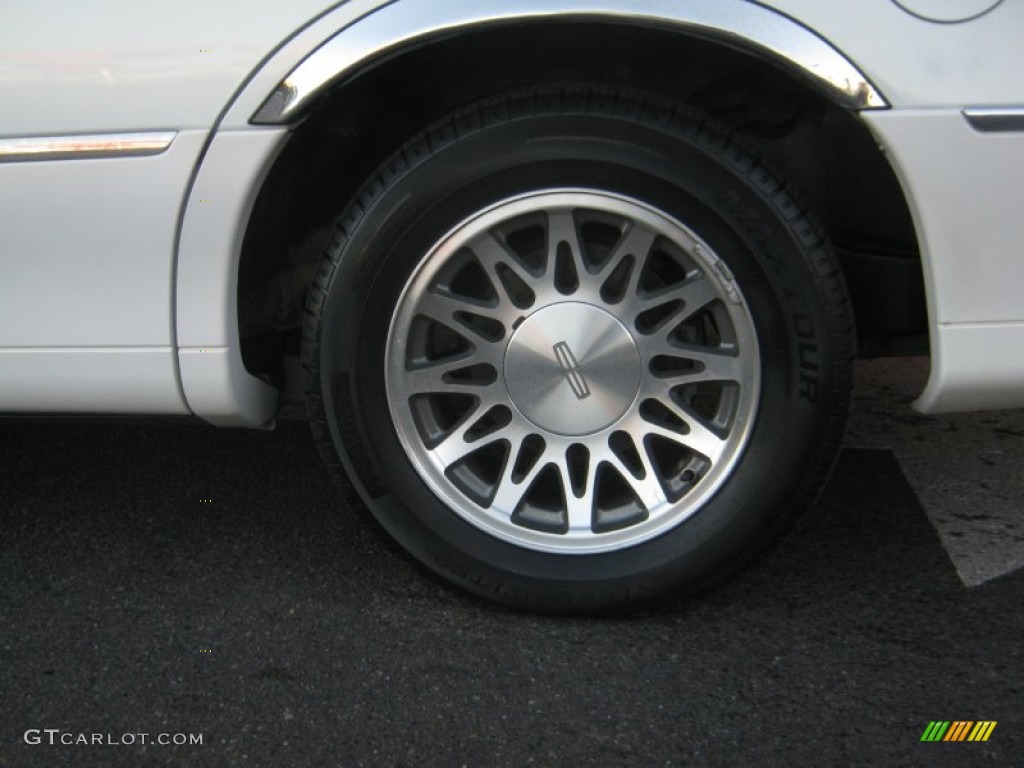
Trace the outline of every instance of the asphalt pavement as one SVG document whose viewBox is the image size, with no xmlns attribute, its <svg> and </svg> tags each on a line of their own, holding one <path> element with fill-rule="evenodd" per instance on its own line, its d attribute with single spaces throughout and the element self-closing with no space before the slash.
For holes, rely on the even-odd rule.
<svg viewBox="0 0 1024 768">
<path fill-rule="evenodd" d="M 1024 764 L 1024 570 L 965 578 L 901 464 L 901 454 L 855 434 L 818 506 L 780 547 L 712 594 L 616 618 L 572 619 L 531 615 L 493 607 L 438 583 L 396 551 L 339 500 L 319 462 L 305 423 L 285 423 L 272 432 L 219 430 L 196 422 L 0 422 L 0 766 L 776 766 L 1011 766 Z M 985 743 L 921 742 L 930 721 L 997 721 Z M 200 735 L 202 744 L 173 744 Z"/>
</svg>

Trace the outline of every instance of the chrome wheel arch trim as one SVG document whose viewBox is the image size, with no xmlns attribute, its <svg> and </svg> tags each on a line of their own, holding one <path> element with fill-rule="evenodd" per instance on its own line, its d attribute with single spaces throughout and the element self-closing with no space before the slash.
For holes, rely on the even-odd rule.
<svg viewBox="0 0 1024 768">
<path fill-rule="evenodd" d="M 598 20 L 650 26 L 661 25 L 719 41 L 770 60 L 801 74 L 838 104 L 851 109 L 882 109 L 890 106 L 866 76 L 850 60 L 819 35 L 788 16 L 748 0 L 692 0 L 684 4 L 670 0 L 496 0 L 484 4 L 474 0 L 395 0 L 348 25 L 312 52 L 282 80 L 249 121 L 258 125 L 290 124 L 303 116 L 319 94 L 335 82 L 356 74 L 383 56 L 439 37 L 506 23 L 552 20 Z"/>
<path fill-rule="evenodd" d="M 172 131 L 151 132 L 7 138 L 0 138 L 0 162 L 21 162 L 28 161 L 147 156 L 161 154 L 169 148 L 177 133 Z"/>
</svg>

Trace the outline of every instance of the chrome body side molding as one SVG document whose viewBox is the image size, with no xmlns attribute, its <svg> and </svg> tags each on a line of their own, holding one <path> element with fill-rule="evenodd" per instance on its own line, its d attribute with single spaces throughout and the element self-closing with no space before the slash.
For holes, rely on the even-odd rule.
<svg viewBox="0 0 1024 768">
<path fill-rule="evenodd" d="M 134 157 L 160 154 L 168 148 L 176 136 L 176 132 L 147 132 L 137 133 L 13 138 L 0 139 L 0 162 L 10 162 L 40 160 L 123 157 Z"/>
<path fill-rule="evenodd" d="M 889 105 L 862 72 L 831 44 L 806 27 L 780 13 L 748 0 L 692 0 L 684 4 L 673 0 L 495 0 L 484 4 L 474 0 L 396 0 L 354 22 L 316 49 L 287 75 L 252 117 L 252 124 L 288 124 L 300 118 L 321 92 L 334 83 L 360 72 L 364 67 L 403 48 L 464 31 L 526 21 L 603 21 L 672 28 L 721 42 L 768 59 L 803 75 L 836 102 L 851 109 L 882 109 Z"/>
</svg>

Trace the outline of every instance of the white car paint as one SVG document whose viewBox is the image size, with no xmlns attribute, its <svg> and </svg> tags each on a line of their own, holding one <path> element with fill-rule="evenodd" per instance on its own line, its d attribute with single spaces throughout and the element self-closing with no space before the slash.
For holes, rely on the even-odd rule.
<svg viewBox="0 0 1024 768">
<path fill-rule="evenodd" d="M 218 132 L 198 173 L 186 209 L 180 242 L 177 277 L 177 344 L 182 382 L 191 410 L 214 424 L 257 426 L 272 419 L 277 399 L 276 390 L 245 372 L 238 343 L 237 268 L 245 228 L 261 182 L 278 150 L 283 147 L 286 129 L 266 128 L 253 130 Z"/>
<path fill-rule="evenodd" d="M 0 411 L 135 413 L 188 414 L 176 371 L 173 311 L 174 251 L 182 199 L 208 131 L 194 130 L 178 133 L 167 151 L 157 156 L 0 164 Z"/>
<path fill-rule="evenodd" d="M 171 294 L 172 261 L 181 202 L 208 132 L 186 131 L 178 134 L 167 151 L 155 157 L 109 158 L 0 164 L 0 229 L 3 252 L 3 281 L 0 287 L 0 347 L 139 347 L 172 345 Z"/>
<path fill-rule="evenodd" d="M 504 17 L 537 4 L 510 0 L 468 4 L 459 0 L 357 0 L 336 4 L 313 0 L 279 3 L 99 0 L 86 6 L 44 0 L 9 11 L 0 32 L 0 138 L 170 129 L 179 133 L 166 153 L 151 157 L 0 164 L 0 359 L 8 362 L 0 381 L 0 411 L 184 412 L 186 408 L 216 423 L 254 425 L 273 418 L 274 392 L 241 369 L 235 309 L 240 238 L 259 183 L 286 137 L 286 129 L 255 127 L 250 120 L 282 81 L 325 43 L 360 53 L 345 65 L 355 67 L 418 33 L 408 22 L 420 18 L 425 33 L 437 17 L 470 7 L 478 17 Z M 1010 204 L 1021 197 L 1021 134 L 977 135 L 958 112 L 965 107 L 1024 107 L 1024 50 L 1018 44 L 1024 5 L 1006 1 L 985 16 L 961 25 L 934 24 L 915 18 L 888 0 L 823 3 L 818 0 L 716 0 L 714 7 L 760 14 L 776 8 L 801 40 L 808 29 L 860 69 L 894 109 L 863 115 L 895 165 L 914 213 L 927 271 L 934 363 L 931 380 L 918 406 L 924 410 L 1024 406 L 1019 349 L 1024 337 L 1024 309 L 1013 293 L 1022 280 L 1021 225 Z M 612 0 L 590 3 L 557 0 L 543 5 L 545 11 L 687 18 L 712 0 Z M 43 376 L 33 361 L 46 358 L 54 377 Z M 178 367 L 180 380 L 153 384 Z M 104 355 L 132 351 L 111 364 Z"/>
<path fill-rule="evenodd" d="M 907 193 L 922 249 L 931 323 L 932 375 L 915 407 L 929 413 L 1021 407 L 1024 403 L 1024 301 L 1020 295 L 1024 280 L 1024 223 L 1019 202 L 1024 199 L 1024 133 L 986 134 L 971 128 L 959 110 L 896 110 L 864 114 L 864 118 L 885 147 Z"/>
<path fill-rule="evenodd" d="M 142 347 L 8 348 L 0 349 L 0 413 L 80 413 L 186 415 L 190 413 L 179 385 L 173 347 Z"/>
</svg>

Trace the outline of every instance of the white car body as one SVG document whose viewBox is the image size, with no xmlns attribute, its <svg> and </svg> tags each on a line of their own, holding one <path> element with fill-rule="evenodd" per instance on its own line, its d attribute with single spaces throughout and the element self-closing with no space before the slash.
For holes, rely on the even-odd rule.
<svg viewBox="0 0 1024 768">
<path fill-rule="evenodd" d="M 931 379 L 915 406 L 927 413 L 1024 406 L 1024 251 L 1024 83 L 1023 4 L 1012 0 L 916 0 L 898 5 L 890 0 L 550 0 L 350 0 L 293 0 L 287 3 L 98 0 L 81 4 L 41 0 L 7 9 L 0 42 L 0 412 L 193 414 L 215 424 L 259 426 L 274 420 L 278 391 L 247 372 L 242 363 L 238 323 L 238 265 L 243 239 L 260 185 L 293 130 L 291 117 L 336 81 L 422 40 L 530 19 L 595 19 L 676 29 L 776 60 L 860 115 L 896 171 L 913 218 L 924 270 L 932 361 Z"/>
</svg>

